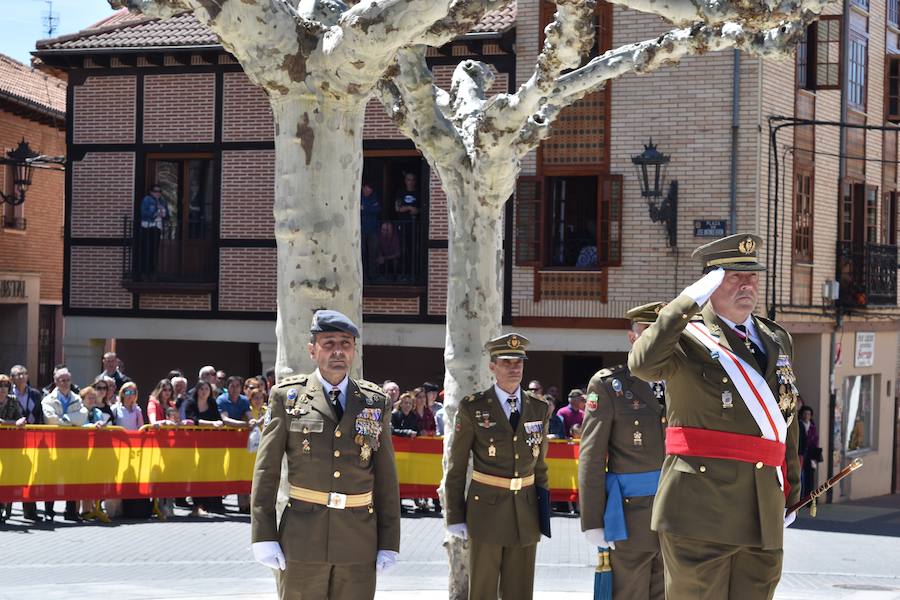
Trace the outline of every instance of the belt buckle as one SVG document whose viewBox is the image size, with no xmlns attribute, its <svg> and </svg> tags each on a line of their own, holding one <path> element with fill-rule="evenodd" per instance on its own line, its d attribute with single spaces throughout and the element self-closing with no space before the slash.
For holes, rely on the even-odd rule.
<svg viewBox="0 0 900 600">
<path fill-rule="evenodd" d="M 342 493 L 330 492 L 329 491 L 327 507 L 335 509 L 345 509 L 347 500 L 347 495 Z"/>
<path fill-rule="evenodd" d="M 510 491 L 519 491 L 522 489 L 522 485 L 523 481 L 521 477 L 519 477 L 510 479 Z"/>
</svg>

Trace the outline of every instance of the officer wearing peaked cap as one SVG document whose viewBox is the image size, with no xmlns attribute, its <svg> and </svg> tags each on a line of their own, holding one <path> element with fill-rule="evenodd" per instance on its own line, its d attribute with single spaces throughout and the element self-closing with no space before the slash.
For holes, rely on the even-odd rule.
<svg viewBox="0 0 900 600">
<path fill-rule="evenodd" d="M 666 593 L 669 598 L 761 600 L 772 598 L 781 574 L 783 551 L 783 529 L 791 523 L 793 514 L 785 518 L 785 508 L 799 500 L 799 463 L 797 454 L 796 389 L 792 365 L 792 337 L 775 322 L 753 315 L 758 295 L 761 239 L 753 234 L 737 234 L 700 246 L 694 253 L 706 274 L 660 310 L 657 320 L 637 339 L 629 356 L 629 368 L 645 380 L 666 380 L 668 427 L 666 433 L 666 453 L 652 515 L 652 527 L 659 533 L 666 574 Z"/>
<path fill-rule="evenodd" d="M 449 533 L 458 537 L 469 538 L 469 600 L 528 600 L 532 598 L 536 546 L 541 536 L 537 487 L 549 490 L 546 464 L 548 405 L 542 398 L 520 388 L 528 340 L 519 334 L 511 333 L 488 341 L 486 346 L 496 383 L 486 390 L 464 397 L 457 412 L 445 480 L 446 512 Z M 472 478 L 466 494 L 467 470 L 471 453 L 473 464 Z"/>
<path fill-rule="evenodd" d="M 399 487 L 390 432 L 391 405 L 386 395 L 375 383 L 351 379 L 348 374 L 356 352 L 358 329 L 343 313 L 322 309 L 314 314 L 308 350 L 318 368 L 311 374 L 286 378 L 273 387 L 255 466 L 252 488 L 251 528 L 254 557 L 263 564 L 275 569 L 279 597 L 283 600 L 353 600 L 374 598 L 376 573 L 394 564 L 399 550 L 400 526 Z M 279 524 L 276 520 L 275 504 L 283 456 L 287 456 L 290 499 Z"/>
<path fill-rule="evenodd" d="M 649 383 L 635 378 L 624 364 L 596 372 L 590 381 L 579 453 L 579 492 L 582 528 L 590 545 L 610 549 L 614 600 L 662 600 L 665 596 L 663 563 L 657 534 L 650 527 L 650 516 L 664 455 L 664 383 L 658 381 Z M 628 338 L 633 343 L 656 317 L 664 303 L 654 302 L 630 309 L 625 315 L 633 322 Z"/>
</svg>

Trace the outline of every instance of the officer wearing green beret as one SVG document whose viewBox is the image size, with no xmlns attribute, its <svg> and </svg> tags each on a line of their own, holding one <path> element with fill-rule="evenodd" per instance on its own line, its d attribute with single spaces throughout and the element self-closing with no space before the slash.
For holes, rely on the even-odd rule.
<svg viewBox="0 0 900 600">
<path fill-rule="evenodd" d="M 445 479 L 446 513 L 449 533 L 469 540 L 469 600 L 528 600 L 532 598 L 536 547 L 541 535 L 536 486 L 548 490 L 547 466 L 545 462 L 549 406 L 543 399 L 520 388 L 528 340 L 519 334 L 511 333 L 488 341 L 486 348 L 490 356 L 490 368 L 496 379 L 496 384 L 485 390 L 463 398 L 458 409 Z M 467 492 L 467 470 L 471 453 L 473 469 Z"/>
<path fill-rule="evenodd" d="M 772 599 L 781 574 L 783 553 L 783 529 L 793 521 L 793 514 L 785 519 L 785 508 L 799 500 L 798 428 L 796 418 L 797 391 L 792 365 L 792 337 L 775 322 L 753 315 L 758 296 L 761 239 L 753 234 L 737 234 L 703 245 L 694 252 L 706 274 L 660 310 L 657 320 L 637 339 L 629 356 L 629 368 L 643 380 L 666 380 L 668 427 L 666 433 L 666 453 L 652 515 L 652 527 L 659 533 L 665 568 L 667 597 L 703 600 L 736 599 Z"/>
<path fill-rule="evenodd" d="M 377 572 L 394 565 L 399 552 L 400 514 L 399 487 L 390 432 L 391 404 L 385 393 L 375 384 L 347 376 L 356 352 L 358 329 L 346 316 L 336 311 L 320 310 L 313 316 L 308 350 L 318 368 L 311 374 L 285 378 L 272 389 L 254 472 L 251 503 L 252 550 L 257 561 L 276 570 L 278 593 L 281 600 L 373 599 Z M 276 496 L 284 455 L 287 459 L 290 500 L 278 525 L 276 521 Z"/>
<path fill-rule="evenodd" d="M 650 527 L 651 510 L 665 453 L 664 444 L 665 417 L 664 412 L 664 383 L 660 381 L 648 383 L 634 377 L 624 364 L 598 371 L 590 381 L 579 453 L 578 481 L 582 529 L 590 545 L 613 550 L 610 554 L 614 600 L 661 600 L 665 597 L 663 565 L 658 536 Z M 628 338 L 633 343 L 656 317 L 663 304 L 655 302 L 630 309 L 625 315 L 633 322 Z"/>
</svg>

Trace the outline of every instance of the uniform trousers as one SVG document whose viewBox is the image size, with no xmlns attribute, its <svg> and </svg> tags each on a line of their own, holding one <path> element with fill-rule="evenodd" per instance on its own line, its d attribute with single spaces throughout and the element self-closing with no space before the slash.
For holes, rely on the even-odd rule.
<svg viewBox="0 0 900 600">
<path fill-rule="evenodd" d="M 764 549 L 753 547 L 724 544 L 677 535 L 663 531 L 659 533 L 665 569 L 666 597 L 671 600 L 772 600 L 781 575 L 783 555 L 783 549 Z"/>
<path fill-rule="evenodd" d="M 345 564 L 313 563 L 306 562 L 288 562 L 284 571 L 275 570 L 279 600 L 372 600 L 375 594 L 376 580 L 375 563 Z"/>
<path fill-rule="evenodd" d="M 537 543 L 526 546 L 503 546 L 470 539 L 469 544 L 469 600 L 531 600 L 533 595 L 533 585 Z"/>
<path fill-rule="evenodd" d="M 649 552 L 632 549 L 627 547 L 627 543 L 622 543 L 610 552 L 614 600 L 665 600 L 665 582 L 663 561 L 661 552 Z"/>
</svg>

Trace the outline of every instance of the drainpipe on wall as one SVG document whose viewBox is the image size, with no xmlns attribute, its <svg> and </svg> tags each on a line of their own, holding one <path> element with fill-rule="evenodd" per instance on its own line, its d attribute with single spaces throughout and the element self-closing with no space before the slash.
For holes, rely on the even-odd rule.
<svg viewBox="0 0 900 600">
<path fill-rule="evenodd" d="M 830 337 L 829 394 L 829 450 L 827 462 L 829 479 L 835 472 L 835 456 L 838 455 L 838 464 L 844 464 L 844 455 L 841 431 L 835 431 L 837 403 L 837 388 L 835 363 L 837 338 L 837 332 L 842 323 L 840 299 L 836 299 L 836 307 L 835 324 Z M 840 45 L 841 76 L 840 101 L 839 156 L 844 157 L 846 146 L 846 129 L 844 125 L 847 121 L 848 103 L 847 92 L 849 80 L 849 51 L 850 9 L 849 0 L 843 0 Z M 839 158 L 838 180 L 837 184 L 838 196 L 836 200 L 839 215 L 843 192 L 843 183 L 846 176 L 846 159 Z M 835 266 L 835 279 L 840 282 L 840 266 L 836 248 L 834 248 Z M 827 491 L 826 502 L 831 503 L 833 499 L 833 488 Z M 840 496 L 846 495 L 845 482 L 840 481 Z M 840 222 L 838 228 L 836 239 L 840 239 Z"/>
<path fill-rule="evenodd" d="M 740 77 L 741 55 L 740 50 L 734 49 L 733 53 L 732 111 L 731 140 L 730 198 L 729 205 L 729 234 L 736 234 L 737 206 L 737 165 L 740 101 Z"/>
</svg>

